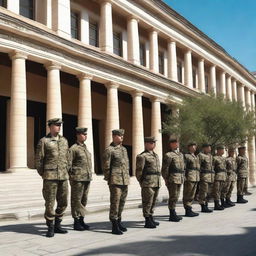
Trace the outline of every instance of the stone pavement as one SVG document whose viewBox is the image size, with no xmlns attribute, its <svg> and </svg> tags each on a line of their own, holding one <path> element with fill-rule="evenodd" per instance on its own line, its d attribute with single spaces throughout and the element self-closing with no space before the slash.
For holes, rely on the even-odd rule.
<svg viewBox="0 0 256 256">
<path fill-rule="evenodd" d="M 121 236 L 112 235 L 110 232 L 110 225 L 107 211 L 89 214 L 86 219 L 92 228 L 90 231 L 84 231 L 80 232 L 72 230 L 72 220 L 70 216 L 64 218 L 63 224 L 69 231 L 67 235 L 56 234 L 54 238 L 45 238 L 46 229 L 43 219 L 18 221 L 4 221 L 0 222 L 0 255 L 101 255 L 116 255 L 120 256 L 125 255 L 152 256 L 155 255 L 159 256 L 164 255 L 190 256 L 195 255 L 228 256 L 256 256 L 256 188 L 252 189 L 253 195 L 247 197 L 250 203 L 219 211 L 209 214 L 201 213 L 199 217 L 193 218 L 185 218 L 179 223 L 168 222 L 168 211 L 166 203 L 158 206 L 155 213 L 156 219 L 160 221 L 160 226 L 156 229 L 147 229 L 143 228 L 144 220 L 141 213 L 141 209 L 136 208 L 132 209 L 126 209 L 123 217 L 124 221 L 128 228 L 128 232 Z M 177 209 L 178 214 L 185 214 L 180 202 Z M 200 210 L 199 204 L 193 205 L 196 211 Z M 210 203 L 210 207 L 214 204 Z"/>
</svg>

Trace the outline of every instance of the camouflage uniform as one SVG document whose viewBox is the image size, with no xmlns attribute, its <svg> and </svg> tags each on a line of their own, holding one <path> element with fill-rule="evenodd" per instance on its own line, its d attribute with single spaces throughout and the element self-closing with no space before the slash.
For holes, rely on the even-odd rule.
<svg viewBox="0 0 256 256">
<path fill-rule="evenodd" d="M 181 187 L 184 181 L 184 161 L 183 154 L 179 152 L 171 150 L 165 154 L 163 161 L 162 170 L 162 175 L 166 183 L 169 193 L 169 201 L 168 206 L 170 210 L 174 210 L 179 197 Z"/>
<path fill-rule="evenodd" d="M 184 155 L 185 161 L 185 178 L 183 194 L 183 200 L 184 208 L 189 207 L 191 207 L 193 200 L 195 196 L 198 184 L 200 180 L 200 165 L 198 156 L 194 156 L 196 155 L 192 153 L 188 153 Z"/>
<path fill-rule="evenodd" d="M 140 184 L 141 188 L 142 201 L 143 209 L 143 217 L 150 217 L 154 212 L 154 208 L 161 184 L 161 175 L 160 164 L 158 155 L 154 152 L 145 150 L 141 154 L 137 155 L 136 160 L 136 177 Z"/>
<path fill-rule="evenodd" d="M 214 177 L 215 175 L 213 170 L 212 161 L 212 156 L 210 153 L 206 154 L 202 152 L 198 154 L 200 165 L 200 173 L 199 192 L 199 202 L 202 206 L 203 205 L 207 204 L 207 197 L 209 197 L 211 192 L 212 186 L 214 181 Z"/>
<path fill-rule="evenodd" d="M 36 155 L 36 168 L 39 174 L 43 179 L 43 195 L 45 202 L 45 215 L 46 220 L 53 220 L 56 216 L 60 219 L 62 218 L 68 202 L 67 198 L 68 196 L 68 142 L 64 137 L 59 135 L 56 137 L 51 136 L 51 134 L 49 134 L 40 140 L 37 146 Z M 57 202 L 57 207 L 54 212 L 54 208 L 55 198 Z"/>
<path fill-rule="evenodd" d="M 71 209 L 73 218 L 78 218 L 85 215 L 85 209 L 87 202 L 88 193 L 90 185 L 90 181 L 92 180 L 92 169 L 91 154 L 88 150 L 85 144 L 82 144 L 78 142 L 71 146 L 70 151 L 70 159 L 71 167 L 69 171 L 70 178 L 71 192 Z"/>
<path fill-rule="evenodd" d="M 128 187 L 130 178 L 129 173 L 129 161 L 127 152 L 126 148 L 121 145 L 116 145 L 112 142 L 109 147 L 107 147 L 104 153 L 103 158 L 103 165 L 104 179 L 108 182 L 110 193 L 110 213 L 109 217 L 111 221 L 121 219 L 122 212 L 124 207 L 128 191 Z"/>
<path fill-rule="evenodd" d="M 245 191 L 246 181 L 246 180 L 248 177 L 248 158 L 245 156 L 238 155 L 236 159 L 237 167 L 237 195 L 239 196 L 243 196 Z"/>
</svg>

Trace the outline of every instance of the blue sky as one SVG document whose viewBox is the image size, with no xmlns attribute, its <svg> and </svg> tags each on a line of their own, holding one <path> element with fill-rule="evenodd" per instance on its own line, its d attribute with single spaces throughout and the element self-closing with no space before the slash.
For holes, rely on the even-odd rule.
<svg viewBox="0 0 256 256">
<path fill-rule="evenodd" d="M 192 23 L 225 49 L 230 55 L 236 59 L 250 71 L 256 71 L 256 0 L 164 0 L 168 5 Z"/>
</svg>

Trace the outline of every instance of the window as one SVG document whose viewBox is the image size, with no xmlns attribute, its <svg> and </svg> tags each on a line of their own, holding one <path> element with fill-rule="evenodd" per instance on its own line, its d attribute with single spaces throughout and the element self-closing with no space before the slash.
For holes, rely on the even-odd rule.
<svg viewBox="0 0 256 256">
<path fill-rule="evenodd" d="M 193 88 L 196 88 L 196 71 L 194 68 L 192 74 L 193 72 Z"/>
<path fill-rule="evenodd" d="M 115 54 L 122 57 L 122 37 L 121 33 L 114 32 L 113 35 L 113 50 L 114 54 Z"/>
<path fill-rule="evenodd" d="M 182 83 L 182 63 L 181 62 L 177 62 L 177 70 L 178 82 Z"/>
<path fill-rule="evenodd" d="M 20 0 L 20 15 L 21 15 L 30 19 L 33 19 L 34 21 L 34 0 Z"/>
<path fill-rule="evenodd" d="M 7 8 L 7 0 L 0 0 L 0 6 L 5 7 L 3 8 Z"/>
<path fill-rule="evenodd" d="M 71 11 L 71 37 L 77 39 L 79 39 L 79 14 L 77 12 Z"/>
<path fill-rule="evenodd" d="M 209 82 L 208 77 L 209 76 L 205 75 L 205 89 L 206 93 L 209 93 Z"/>
<path fill-rule="evenodd" d="M 159 57 L 159 73 L 164 74 L 164 53 L 163 52 L 159 52 L 158 59 Z"/>
<path fill-rule="evenodd" d="M 98 23 L 94 22 L 95 21 L 90 21 L 89 24 L 89 44 L 93 46 L 98 47 L 99 45 L 98 40 L 99 42 L 98 37 Z"/>
<path fill-rule="evenodd" d="M 140 65 L 145 66 L 146 66 L 146 48 L 144 43 L 140 43 Z"/>
</svg>

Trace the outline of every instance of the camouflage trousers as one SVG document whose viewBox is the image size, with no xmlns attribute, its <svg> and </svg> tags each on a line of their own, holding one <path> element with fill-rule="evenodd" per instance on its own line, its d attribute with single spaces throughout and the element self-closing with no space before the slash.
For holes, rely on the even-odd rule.
<svg viewBox="0 0 256 256">
<path fill-rule="evenodd" d="M 248 192 L 249 176 L 248 178 L 247 176 L 244 190 L 244 192 Z"/>
<path fill-rule="evenodd" d="M 111 221 L 121 219 L 122 212 L 126 201 L 126 199 L 128 192 L 128 186 L 126 185 L 115 185 L 111 184 L 113 185 L 109 185 L 110 195 L 110 211 L 109 218 Z"/>
<path fill-rule="evenodd" d="M 221 199 L 224 199 L 225 198 L 224 194 L 225 188 L 225 183 L 227 182 L 223 181 L 214 181 L 213 188 L 213 197 L 215 201 L 217 201 Z"/>
<path fill-rule="evenodd" d="M 195 197 L 196 191 L 197 191 L 198 183 L 199 182 L 186 181 L 184 182 L 183 195 L 183 204 L 185 208 L 187 207 L 191 207 L 192 204 Z"/>
<path fill-rule="evenodd" d="M 223 194 L 224 198 L 229 199 L 231 198 L 232 192 L 235 186 L 235 183 L 237 182 L 233 181 L 226 181 L 225 184 L 223 191 Z"/>
<path fill-rule="evenodd" d="M 238 178 L 237 181 L 237 195 L 244 195 L 246 187 L 246 179 L 248 178 Z"/>
<path fill-rule="evenodd" d="M 90 185 L 90 181 L 70 181 L 71 189 L 71 209 L 72 217 L 75 218 L 84 217 L 85 215 L 86 210 L 85 209 L 87 202 L 88 194 Z"/>
<path fill-rule="evenodd" d="M 177 184 L 172 182 L 168 184 L 167 187 L 169 194 L 168 207 L 170 210 L 174 210 L 176 208 L 176 204 L 179 198 L 181 188 L 182 184 Z"/>
<path fill-rule="evenodd" d="M 213 183 L 206 182 L 204 181 L 200 181 L 199 184 L 199 193 L 198 200 L 199 204 L 205 204 L 209 201 L 208 200 L 211 196 L 212 191 Z"/>
<path fill-rule="evenodd" d="M 144 217 L 148 217 L 151 215 L 153 215 L 156 201 L 159 191 L 159 187 L 142 187 L 141 192 L 142 197 L 143 215 Z"/>
<path fill-rule="evenodd" d="M 45 213 L 44 215 L 46 220 L 54 220 L 55 217 L 62 219 L 63 216 L 68 203 L 68 181 L 66 180 L 44 180 L 43 183 L 43 190 L 42 190 L 44 201 L 45 199 Z M 57 206 L 55 210 L 54 211 L 55 199 L 57 202 Z"/>
</svg>

